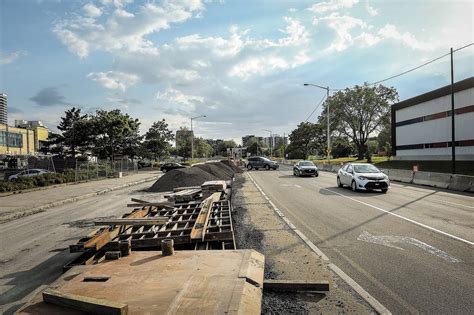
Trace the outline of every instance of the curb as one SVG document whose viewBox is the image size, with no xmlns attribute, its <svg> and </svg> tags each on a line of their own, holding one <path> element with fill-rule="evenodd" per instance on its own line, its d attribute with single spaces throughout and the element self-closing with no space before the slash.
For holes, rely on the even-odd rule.
<svg viewBox="0 0 474 315">
<path fill-rule="evenodd" d="M 128 183 L 118 186 L 86 194 L 57 201 L 40 206 L 34 208 L 22 210 L 17 210 L 16 213 L 10 216 L 6 216 L 0 219 L 0 224 L 6 223 L 21 218 L 38 213 L 46 211 L 47 209 L 66 204 L 89 198 L 95 196 L 104 194 L 113 191 L 119 190 L 151 181 L 156 180 L 156 177 L 153 177 L 145 179 Z"/>
<path fill-rule="evenodd" d="M 305 243 L 310 249 L 324 261 L 329 262 L 329 266 L 330 269 L 341 278 L 365 301 L 379 314 L 391 315 L 391 312 L 377 300 L 372 296 L 365 290 L 354 280 L 338 267 L 334 264 L 330 262 L 329 258 L 300 231 L 296 228 L 286 216 L 281 212 L 260 187 L 255 181 L 251 175 L 246 171 L 246 173 L 249 177 L 255 186 L 266 200 L 268 201 L 272 208 L 277 214 Z"/>
</svg>

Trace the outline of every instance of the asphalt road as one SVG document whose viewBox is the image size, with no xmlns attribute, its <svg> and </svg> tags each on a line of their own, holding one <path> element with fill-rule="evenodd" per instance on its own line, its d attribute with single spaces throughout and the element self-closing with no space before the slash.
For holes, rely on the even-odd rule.
<svg viewBox="0 0 474 315">
<path fill-rule="evenodd" d="M 153 200 L 155 194 L 151 194 L 139 191 L 151 186 L 153 182 L 149 182 L 76 202 L 47 210 L 47 211 L 9 222 L 0 225 L 0 314 L 11 314 L 30 298 L 34 291 L 42 288 L 55 280 L 61 275 L 63 266 L 79 254 L 69 254 L 68 245 L 74 243 L 80 238 L 88 234 L 96 228 L 93 224 L 93 219 L 99 218 L 118 217 L 133 209 L 125 207 L 132 197 Z M 29 194 L 25 194 L 22 198 L 27 198 Z"/>
<path fill-rule="evenodd" d="M 292 176 L 291 167 L 283 166 L 277 171 L 251 171 L 250 175 L 279 209 L 317 246 L 339 267 L 386 307 L 395 314 L 419 313 L 434 314 L 472 314 L 474 307 L 474 196 L 423 187 L 393 183 L 388 193 L 372 192 L 353 192 L 346 188 L 338 188 L 336 184 L 336 174 L 321 172 L 319 177 L 299 178 Z"/>
</svg>

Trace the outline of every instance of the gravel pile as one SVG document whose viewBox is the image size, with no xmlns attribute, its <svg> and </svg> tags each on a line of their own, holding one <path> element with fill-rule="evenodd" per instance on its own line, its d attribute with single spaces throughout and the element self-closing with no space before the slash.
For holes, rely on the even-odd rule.
<svg viewBox="0 0 474 315">
<path fill-rule="evenodd" d="M 171 191 L 175 188 L 179 187 L 194 186 L 201 186 L 205 181 L 222 180 L 230 180 L 233 176 L 233 169 L 221 162 L 216 162 L 214 163 L 206 163 L 193 166 L 189 168 L 177 169 L 169 171 L 161 177 L 149 188 L 148 192 L 162 192 Z"/>
</svg>

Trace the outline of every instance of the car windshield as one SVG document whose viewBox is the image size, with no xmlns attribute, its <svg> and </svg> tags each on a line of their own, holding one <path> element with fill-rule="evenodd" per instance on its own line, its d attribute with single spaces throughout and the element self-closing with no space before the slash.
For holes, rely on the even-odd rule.
<svg viewBox="0 0 474 315">
<path fill-rule="evenodd" d="M 313 162 L 309 161 L 302 161 L 301 163 L 300 161 L 300 166 L 314 166 Z"/>
<path fill-rule="evenodd" d="M 359 173 L 380 173 L 380 170 L 378 169 L 374 166 L 370 164 L 365 164 L 363 165 L 354 165 L 354 172 Z"/>
<path fill-rule="evenodd" d="M 263 157 L 262 156 L 262 160 L 267 161 L 267 162 L 270 161 L 272 161 L 267 158 Z"/>
</svg>

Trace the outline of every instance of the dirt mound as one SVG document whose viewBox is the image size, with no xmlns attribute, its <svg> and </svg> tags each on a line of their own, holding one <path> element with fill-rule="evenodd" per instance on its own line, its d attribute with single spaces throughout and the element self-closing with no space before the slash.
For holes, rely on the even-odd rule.
<svg viewBox="0 0 474 315">
<path fill-rule="evenodd" d="M 233 177 L 233 173 L 232 169 L 228 169 L 227 166 L 220 162 L 217 162 L 213 163 L 208 163 L 198 164 L 192 167 L 200 168 L 200 169 L 209 173 L 215 176 L 219 179 L 224 180 L 231 180 Z"/>
<path fill-rule="evenodd" d="M 221 179 L 197 167 L 192 167 L 190 168 L 176 169 L 168 172 L 158 179 L 149 190 L 151 192 L 160 192 L 171 191 L 175 188 L 179 187 L 194 186 L 200 186 L 206 181 L 216 180 Z"/>
</svg>

